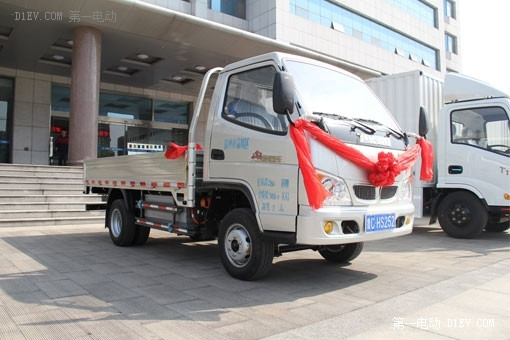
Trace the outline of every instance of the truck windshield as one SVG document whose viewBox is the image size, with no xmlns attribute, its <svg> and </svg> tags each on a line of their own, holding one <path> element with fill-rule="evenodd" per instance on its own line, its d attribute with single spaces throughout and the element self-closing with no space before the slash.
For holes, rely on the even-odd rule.
<svg viewBox="0 0 510 340">
<path fill-rule="evenodd" d="M 325 113 L 359 121 L 372 122 L 376 122 L 400 132 L 400 129 L 391 115 L 383 105 L 364 82 L 334 69 L 312 64 L 290 60 L 285 60 L 285 65 L 288 71 L 293 75 L 298 93 L 300 103 L 305 109 L 307 113 Z"/>
</svg>

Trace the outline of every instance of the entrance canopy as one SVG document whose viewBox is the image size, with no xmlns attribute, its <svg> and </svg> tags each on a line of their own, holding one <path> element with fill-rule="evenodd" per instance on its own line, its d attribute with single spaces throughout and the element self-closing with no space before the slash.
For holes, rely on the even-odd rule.
<svg viewBox="0 0 510 340">
<path fill-rule="evenodd" d="M 78 26 L 92 26 L 98 28 L 102 35 L 101 68 L 101 81 L 109 83 L 166 91 L 194 94 L 198 92 L 202 76 L 208 69 L 271 51 L 287 52 L 317 59 L 339 66 L 364 78 L 378 74 L 365 68 L 286 43 L 189 15 L 139 1 L 129 0 L 106 1 L 102 0 L 65 1 L 57 0 L 32 1 L 0 1 L 0 67 L 4 67 L 70 77 L 73 42 L 73 29 Z"/>
</svg>

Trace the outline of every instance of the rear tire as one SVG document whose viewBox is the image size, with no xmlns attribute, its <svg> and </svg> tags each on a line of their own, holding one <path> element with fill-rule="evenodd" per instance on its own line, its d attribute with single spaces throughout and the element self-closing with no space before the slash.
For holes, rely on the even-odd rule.
<svg viewBox="0 0 510 340">
<path fill-rule="evenodd" d="M 274 254 L 274 243 L 264 239 L 261 234 L 255 217 L 251 209 L 242 208 L 233 210 L 226 215 L 221 222 L 218 237 L 218 242 L 222 264 L 228 273 L 233 277 L 242 280 L 255 280 L 261 278 L 267 274 L 271 267 Z"/>
<path fill-rule="evenodd" d="M 136 228 L 134 237 L 132 245 L 138 246 L 141 245 L 145 244 L 148 239 L 151 229 L 151 228 L 143 226 L 137 226 L 134 228 Z"/>
<path fill-rule="evenodd" d="M 488 212 L 477 197 L 470 193 L 461 191 L 457 191 L 447 195 L 441 202 L 438 209 L 438 217 L 441 228 L 450 236 L 456 238 L 470 239 L 475 237 L 481 233 L 487 224 L 488 216 Z"/>
<path fill-rule="evenodd" d="M 330 262 L 340 263 L 344 263 L 352 261 L 360 255 L 363 249 L 364 243 L 360 242 L 361 243 L 354 243 L 332 246 L 319 250 L 320 255 L 325 259 Z"/>
<path fill-rule="evenodd" d="M 508 221 L 504 222 L 488 222 L 485 228 L 486 231 L 491 232 L 503 232 L 509 229 L 510 227 L 510 222 Z"/>
<path fill-rule="evenodd" d="M 110 237 L 113 243 L 118 246 L 129 246 L 133 243 L 136 229 L 133 212 L 128 210 L 123 199 L 116 199 L 111 205 L 108 210 L 106 222 L 109 230 Z"/>
</svg>

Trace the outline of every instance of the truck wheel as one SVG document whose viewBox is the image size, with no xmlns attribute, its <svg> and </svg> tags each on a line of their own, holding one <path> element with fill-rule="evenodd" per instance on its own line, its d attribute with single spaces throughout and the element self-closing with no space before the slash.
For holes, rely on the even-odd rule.
<svg viewBox="0 0 510 340">
<path fill-rule="evenodd" d="M 438 209 L 438 218 L 441 227 L 450 237 L 467 239 L 472 238 L 480 234 L 486 225 L 488 218 L 488 213 L 479 199 L 471 193 L 457 191 L 446 196 L 441 202 Z"/>
<path fill-rule="evenodd" d="M 107 226 L 109 230 L 110 237 L 114 244 L 118 246 L 128 246 L 132 244 L 135 236 L 136 227 L 134 223 L 134 217 L 132 212 L 128 211 L 124 203 L 124 199 L 118 199 L 113 202 L 108 210 L 107 219 Z"/>
<path fill-rule="evenodd" d="M 510 227 L 510 222 L 506 221 L 507 222 L 488 222 L 485 228 L 486 231 L 491 232 L 503 232 L 509 229 Z"/>
<path fill-rule="evenodd" d="M 262 238 L 253 212 L 249 209 L 242 208 L 233 210 L 226 215 L 221 222 L 218 237 L 218 243 L 220 250 L 220 257 L 223 265 L 229 274 L 233 277 L 243 280 L 255 280 L 260 278 L 267 274 L 271 267 L 274 254 L 274 244 Z"/>
<path fill-rule="evenodd" d="M 149 227 L 139 226 L 134 227 L 136 228 L 134 237 L 132 245 L 141 245 L 145 244 L 148 239 L 151 230 Z"/>
<path fill-rule="evenodd" d="M 326 248 L 319 250 L 320 255 L 325 259 L 330 262 L 343 263 L 351 261 L 358 257 L 362 251 L 364 243 L 360 242 L 361 243 L 353 243 L 333 246 L 329 246 Z"/>
</svg>

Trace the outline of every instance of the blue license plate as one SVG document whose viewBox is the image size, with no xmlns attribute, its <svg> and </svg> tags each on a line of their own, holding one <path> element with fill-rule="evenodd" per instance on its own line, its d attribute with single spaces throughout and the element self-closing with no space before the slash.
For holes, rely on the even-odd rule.
<svg viewBox="0 0 510 340">
<path fill-rule="evenodd" d="M 374 232 L 395 229 L 396 225 L 395 221 L 396 221 L 394 212 L 389 214 L 369 214 L 365 215 L 365 232 L 369 233 L 370 232 Z"/>
</svg>

